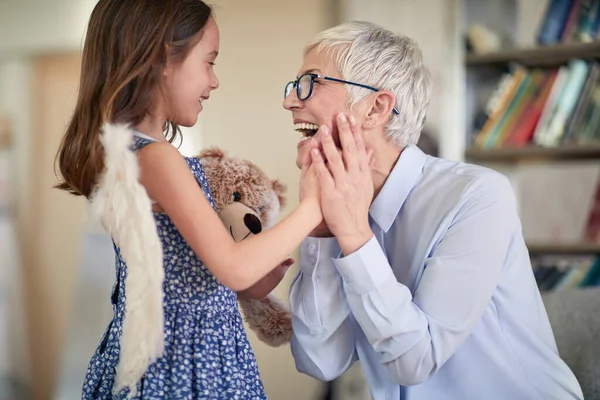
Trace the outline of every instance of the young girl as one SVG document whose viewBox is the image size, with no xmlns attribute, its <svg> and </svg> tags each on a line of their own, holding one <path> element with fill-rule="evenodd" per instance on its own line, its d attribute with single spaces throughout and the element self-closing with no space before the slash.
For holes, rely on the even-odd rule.
<svg viewBox="0 0 600 400">
<path fill-rule="evenodd" d="M 236 292 L 248 289 L 275 268 L 322 219 L 317 181 L 308 160 L 302 173 L 300 204 L 291 214 L 271 229 L 238 243 L 234 242 L 216 214 L 201 164 L 198 160 L 183 157 L 171 144 L 179 125 L 193 126 L 204 103 L 219 84 L 213 68 L 219 49 L 219 32 L 210 7 L 200 0 L 100 0 L 92 13 L 84 46 L 81 83 L 75 111 L 58 153 L 58 162 L 63 180 L 58 187 L 92 200 L 100 185 L 105 199 L 114 196 L 108 213 L 127 213 L 123 221 L 115 217 L 110 232 L 115 243 L 117 277 L 112 297 L 114 317 L 90 362 L 83 388 L 83 399 L 135 398 L 142 399 L 264 399 L 265 395 L 254 355 L 250 347 L 237 306 Z M 147 202 L 127 203 L 128 190 L 136 194 L 135 186 L 124 189 L 117 179 L 125 179 L 133 170 L 115 164 L 115 144 L 134 131 L 133 157 L 135 168 L 139 168 L 139 183 Z M 150 293 L 154 290 L 162 291 L 157 303 Z M 149 215 L 151 224 L 142 229 L 145 215 Z M 126 124 L 134 129 L 115 128 L 112 124 Z M 156 232 L 156 245 L 151 239 Z"/>
</svg>

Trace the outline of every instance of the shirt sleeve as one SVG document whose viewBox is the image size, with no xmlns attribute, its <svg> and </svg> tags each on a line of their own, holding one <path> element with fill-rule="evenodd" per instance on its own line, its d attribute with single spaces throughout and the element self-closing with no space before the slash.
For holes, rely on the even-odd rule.
<svg viewBox="0 0 600 400">
<path fill-rule="evenodd" d="M 425 263 L 423 274 L 413 296 L 408 288 L 397 281 L 383 250 L 374 237 L 361 248 L 348 256 L 334 259 L 334 263 L 342 276 L 349 305 L 354 317 L 363 330 L 372 347 L 379 353 L 392 378 L 402 385 L 415 385 L 423 382 L 440 368 L 464 342 L 480 319 L 500 278 L 513 234 L 518 224 L 516 202 L 508 180 L 500 175 L 496 178 L 488 176 L 473 181 L 463 194 L 461 203 L 457 207 L 451 224 Z"/>
<path fill-rule="evenodd" d="M 319 380 L 330 381 L 344 373 L 357 359 L 349 314 L 349 306 L 342 287 L 341 277 L 331 259 L 340 255 L 341 250 L 335 238 L 309 238 L 303 241 L 300 248 L 300 271 L 292 283 L 290 291 L 290 305 L 292 314 L 293 332 L 291 347 L 297 370 Z"/>
</svg>

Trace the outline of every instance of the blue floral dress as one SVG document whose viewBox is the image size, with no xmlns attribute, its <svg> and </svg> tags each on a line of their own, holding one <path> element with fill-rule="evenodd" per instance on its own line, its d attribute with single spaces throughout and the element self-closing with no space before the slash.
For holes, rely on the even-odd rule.
<svg viewBox="0 0 600 400">
<path fill-rule="evenodd" d="M 237 301 L 237 294 L 218 282 L 195 254 L 167 215 L 163 213 L 154 213 L 158 233 L 163 246 L 165 275 L 164 285 L 165 349 L 163 356 L 150 365 L 142 379 L 137 386 L 138 392 L 134 399 L 266 399 L 254 354 L 247 338 Z M 120 339 L 126 302 L 124 285 L 127 269 L 118 249 L 115 245 L 116 257 L 116 279 L 111 298 L 115 315 L 90 361 L 83 388 L 83 399 L 124 399 L 130 390 L 124 389 L 117 397 L 111 394 L 119 356 Z M 186 158 L 187 163 L 214 209 L 214 203 L 199 159 Z M 134 149 L 138 150 L 152 141 L 136 135 Z"/>
</svg>

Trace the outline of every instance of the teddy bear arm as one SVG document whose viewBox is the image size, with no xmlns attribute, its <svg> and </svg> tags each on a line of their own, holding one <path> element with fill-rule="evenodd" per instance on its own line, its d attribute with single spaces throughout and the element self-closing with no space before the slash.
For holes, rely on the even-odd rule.
<svg viewBox="0 0 600 400">
<path fill-rule="evenodd" d="M 270 293 L 267 297 L 260 299 L 240 299 L 239 302 L 245 320 L 250 328 L 257 335 L 258 339 L 270 346 L 277 347 L 290 342 L 292 337 L 292 317 L 288 307 Z"/>
</svg>

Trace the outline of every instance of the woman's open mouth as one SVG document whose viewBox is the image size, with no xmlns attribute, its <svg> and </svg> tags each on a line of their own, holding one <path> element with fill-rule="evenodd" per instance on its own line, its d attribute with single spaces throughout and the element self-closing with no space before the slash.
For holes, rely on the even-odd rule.
<svg viewBox="0 0 600 400">
<path fill-rule="evenodd" d="M 298 144 L 298 148 L 313 136 L 315 135 L 318 130 L 318 125 L 309 123 L 298 123 L 294 125 L 295 131 L 299 132 L 302 136 L 300 141 Z"/>
</svg>

